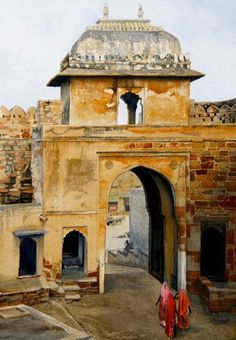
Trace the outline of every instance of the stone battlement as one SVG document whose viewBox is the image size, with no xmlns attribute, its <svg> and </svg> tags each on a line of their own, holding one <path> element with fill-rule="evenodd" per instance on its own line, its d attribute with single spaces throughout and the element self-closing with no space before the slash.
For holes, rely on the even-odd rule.
<svg viewBox="0 0 236 340">
<path fill-rule="evenodd" d="M 236 124 L 236 99 L 229 100 L 216 102 L 195 102 L 193 101 L 191 106 L 190 113 L 190 124 L 197 125 L 208 125 L 231 124 Z"/>
</svg>

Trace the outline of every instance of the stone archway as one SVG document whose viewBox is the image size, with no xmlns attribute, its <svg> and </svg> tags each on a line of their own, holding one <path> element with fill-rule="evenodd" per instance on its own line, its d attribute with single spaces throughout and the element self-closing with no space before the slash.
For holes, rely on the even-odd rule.
<svg viewBox="0 0 236 340">
<path fill-rule="evenodd" d="M 129 236 L 130 242 L 129 247 L 122 252 L 121 248 L 117 255 L 109 255 L 109 259 L 114 257 L 113 263 L 117 263 L 130 266 L 145 268 L 144 254 L 147 252 L 148 267 L 146 269 L 161 282 L 167 280 L 172 287 L 177 289 L 177 231 L 174 212 L 174 199 L 172 189 L 170 184 L 164 176 L 157 172 L 142 166 L 138 166 L 129 170 L 129 173 L 133 173 L 143 188 L 145 195 L 145 200 L 144 204 L 147 208 L 140 206 L 136 206 L 134 210 L 141 209 L 144 214 L 149 216 L 141 221 L 146 224 L 140 227 L 138 219 L 135 226 L 129 228 Z M 130 221 L 132 221 L 132 217 L 137 211 L 130 211 Z M 140 248 L 148 241 L 148 245 L 144 249 Z M 126 171 L 116 179 L 126 175 Z M 136 258 L 133 262 L 133 254 L 135 254 Z M 134 192 L 130 186 L 130 192 Z M 124 192 L 120 193 L 123 197 Z M 116 181 L 116 187 L 119 181 Z M 133 229 L 137 227 L 138 231 Z M 121 256 L 124 252 L 125 256 Z M 122 187 L 117 191 L 122 190 Z M 131 187 L 133 181 L 130 184 Z"/>
<path fill-rule="evenodd" d="M 187 156 L 183 154 L 169 153 L 156 153 L 141 151 L 134 152 L 104 153 L 100 154 L 99 181 L 100 185 L 99 196 L 99 223 L 98 254 L 100 273 L 100 292 L 104 292 L 105 262 L 105 242 L 108 198 L 110 189 L 115 178 L 125 171 L 133 171 L 139 176 L 145 188 L 146 200 L 149 201 L 149 215 L 151 216 L 150 229 L 153 233 L 151 236 L 155 240 L 151 245 L 153 248 L 151 257 L 153 258 L 149 265 L 150 272 L 160 280 L 166 279 L 172 287 L 178 289 L 186 287 L 186 239 L 187 235 L 186 228 L 186 164 Z M 159 196 L 161 204 L 154 207 L 153 203 Z M 155 263 L 154 259 L 158 256 L 153 254 L 155 251 L 160 254 L 158 257 L 160 261 Z M 140 148 L 147 146 L 140 142 L 137 147 Z M 128 148 L 136 148 L 136 145 L 131 143 Z M 157 239 L 161 243 L 155 244 Z"/>
</svg>

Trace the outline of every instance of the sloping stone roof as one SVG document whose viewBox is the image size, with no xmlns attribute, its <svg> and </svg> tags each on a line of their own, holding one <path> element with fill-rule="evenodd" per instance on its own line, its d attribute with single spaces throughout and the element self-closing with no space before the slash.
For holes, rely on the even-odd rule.
<svg viewBox="0 0 236 340">
<path fill-rule="evenodd" d="M 161 27 L 152 25 L 149 20 L 142 20 L 142 8 L 139 12 L 139 20 L 112 20 L 108 19 L 108 9 L 105 8 L 104 14 L 104 18 L 98 21 L 95 25 L 89 26 L 73 46 L 71 50 L 66 56 L 61 63 L 60 73 L 51 79 L 48 84 L 50 86 L 59 86 L 65 77 L 77 76 L 108 75 L 123 75 L 162 76 L 176 76 L 187 77 L 193 80 L 204 75 L 190 69 L 190 59 L 189 54 L 182 54 L 180 44 L 177 38 L 162 29 Z"/>
</svg>

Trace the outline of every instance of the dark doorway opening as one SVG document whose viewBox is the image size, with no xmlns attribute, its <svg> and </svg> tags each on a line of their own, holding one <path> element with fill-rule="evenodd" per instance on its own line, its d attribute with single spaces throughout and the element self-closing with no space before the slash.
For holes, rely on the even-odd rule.
<svg viewBox="0 0 236 340">
<path fill-rule="evenodd" d="M 77 231 L 72 231 L 66 235 L 64 239 L 63 245 L 62 266 L 62 271 L 64 275 L 69 275 L 78 272 L 84 272 L 85 258 L 85 238 L 82 233 L 81 233 Z"/>
<path fill-rule="evenodd" d="M 209 278 L 216 281 L 225 281 L 225 223 L 219 223 L 209 222 L 207 223 L 203 223 L 201 229 L 201 275 Z"/>
<path fill-rule="evenodd" d="M 172 190 L 169 184 L 163 176 L 152 170 L 142 167 L 137 167 L 131 170 L 133 172 L 138 176 L 143 185 L 146 197 L 146 202 L 149 215 L 149 272 L 161 282 L 163 282 L 165 278 L 165 265 L 166 261 L 165 256 L 166 253 L 165 248 L 166 219 L 166 217 L 163 212 L 163 207 L 164 201 L 170 201 L 171 209 L 170 215 L 174 215 L 174 206 Z M 177 275 L 175 263 L 177 262 L 176 250 L 176 244 L 169 252 L 171 251 L 174 258 L 174 262 L 171 275 L 171 287 L 177 287 Z M 165 196 L 165 199 L 162 197 Z"/>
<path fill-rule="evenodd" d="M 118 235 L 121 240 L 127 237 L 124 247 L 116 249 L 110 248 L 116 244 L 111 241 L 107 247 L 108 253 L 105 254 L 108 256 L 107 263 L 142 268 L 146 270 L 161 282 L 167 280 L 171 287 L 178 290 L 178 279 L 177 226 L 174 205 L 174 195 L 171 185 L 165 176 L 158 172 L 149 168 L 142 166 L 136 166 L 118 176 L 111 187 L 109 198 L 114 194 L 118 200 L 123 196 L 123 181 L 118 180 L 120 177 L 125 178 L 125 174 L 130 172 L 137 176 L 128 176 L 125 188 L 127 189 L 130 204 L 129 208 L 128 233 L 123 234 L 127 224 L 123 224 L 119 235 L 119 229 L 114 217 L 109 215 L 107 219 L 107 228 L 114 221 L 114 230 L 106 229 L 110 232 L 106 238 L 107 243 Z M 130 180 L 135 177 L 136 181 Z M 121 191 L 121 196 L 118 195 Z"/>
<path fill-rule="evenodd" d="M 20 244 L 20 261 L 19 272 L 19 276 L 34 275 L 36 274 L 36 260 L 37 256 L 36 254 L 37 248 L 37 244 L 32 238 L 28 237 L 22 240 Z"/>
</svg>

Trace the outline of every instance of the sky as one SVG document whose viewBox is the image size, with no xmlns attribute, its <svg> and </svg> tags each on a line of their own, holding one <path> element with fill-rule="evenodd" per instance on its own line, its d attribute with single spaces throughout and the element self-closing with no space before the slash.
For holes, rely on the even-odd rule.
<svg viewBox="0 0 236 340">
<path fill-rule="evenodd" d="M 190 53 L 192 68 L 206 74 L 205 77 L 191 83 L 191 90 L 190 97 L 197 101 L 216 101 L 236 98 L 236 0 L 0 0 L 0 106 L 4 105 L 9 109 L 17 104 L 26 110 L 31 106 L 36 106 L 38 100 L 56 99 L 60 98 L 59 88 L 46 87 L 47 81 L 58 72 L 61 61 L 84 31 L 86 27 L 94 23 L 102 17 L 103 8 L 105 4 L 109 6 L 109 19 L 136 19 L 139 5 L 143 5 L 144 19 L 149 19 L 153 25 L 162 26 L 164 30 L 176 36 L 180 41 L 183 53 Z"/>
</svg>

